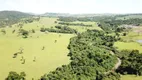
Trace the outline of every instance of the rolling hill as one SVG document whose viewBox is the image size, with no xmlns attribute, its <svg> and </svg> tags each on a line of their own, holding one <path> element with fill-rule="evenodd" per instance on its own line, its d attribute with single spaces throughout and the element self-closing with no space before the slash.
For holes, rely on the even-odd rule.
<svg viewBox="0 0 142 80">
<path fill-rule="evenodd" d="M 0 11 L 0 27 L 9 26 L 13 24 L 18 22 L 20 19 L 25 18 L 32 16 L 31 14 L 30 16 L 30 14 L 17 11 Z"/>
</svg>

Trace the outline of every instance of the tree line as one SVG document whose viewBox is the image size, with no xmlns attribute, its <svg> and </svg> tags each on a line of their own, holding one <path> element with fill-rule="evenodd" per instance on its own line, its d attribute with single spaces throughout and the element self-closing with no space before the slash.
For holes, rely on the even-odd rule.
<svg viewBox="0 0 142 80">
<path fill-rule="evenodd" d="M 74 34 L 72 33 L 77 34 L 77 31 L 76 30 L 71 28 L 67 26 L 55 26 L 55 30 L 54 28 L 41 28 L 40 31 L 42 32 L 46 32 L 46 31 L 50 32 L 61 33 L 65 33 Z"/>
<path fill-rule="evenodd" d="M 79 23 L 75 23 L 63 22 L 59 22 L 58 24 L 70 26 L 83 26 L 87 27 L 91 27 L 93 26 L 88 24 L 87 26 L 87 24 Z"/>
</svg>

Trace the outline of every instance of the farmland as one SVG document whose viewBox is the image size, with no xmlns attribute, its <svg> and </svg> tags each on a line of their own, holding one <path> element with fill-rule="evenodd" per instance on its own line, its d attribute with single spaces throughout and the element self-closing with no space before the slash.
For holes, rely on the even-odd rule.
<svg viewBox="0 0 142 80">
<path fill-rule="evenodd" d="M 121 80 L 141 80 L 142 77 L 141 76 L 139 77 L 135 75 L 126 75 L 122 76 Z"/>
<path fill-rule="evenodd" d="M 123 41 L 116 42 L 114 46 L 118 47 L 119 50 L 128 49 L 128 50 L 137 49 L 141 52 L 142 52 L 142 43 L 139 43 L 138 40 L 142 40 L 142 35 L 141 31 L 142 29 L 140 25 L 139 27 L 135 27 L 131 29 L 133 30 L 128 31 L 126 36 L 121 36 L 122 40 Z"/>
<path fill-rule="evenodd" d="M 22 36 L 18 34 L 20 28 L 16 26 L 22 22 L 12 25 L 12 27 L 1 28 L 0 31 L 5 30 L 6 33 L 4 35 L 1 31 L 0 34 L 0 51 L 2 56 L 0 58 L 0 63 L 2 63 L 2 66 L 0 66 L 0 78 L 1 80 L 5 78 L 9 72 L 10 71 L 15 71 L 18 73 L 22 72 L 23 70 L 26 74 L 26 78 L 27 80 L 31 80 L 32 78 L 37 79 L 39 79 L 43 74 L 54 70 L 58 67 L 63 65 L 64 64 L 69 64 L 70 62 L 70 58 L 66 55 L 70 52 L 69 51 L 67 48 L 68 45 L 70 41 L 70 38 L 76 36 L 75 34 L 71 34 L 53 33 L 49 32 L 45 33 L 46 32 L 40 32 L 40 30 L 42 27 L 46 28 L 50 28 L 55 26 L 59 24 L 55 23 L 55 22 L 57 19 L 57 18 L 54 18 L 42 17 L 39 21 L 35 21 L 31 23 L 23 24 L 22 29 L 29 31 L 30 33 L 29 32 L 28 38 L 22 38 Z M 70 26 L 68 27 L 75 29 L 77 29 L 77 31 L 82 32 L 86 31 L 88 29 L 97 29 L 102 30 L 98 27 L 97 27 L 96 23 L 90 22 L 91 23 L 87 23 L 83 22 L 86 24 L 93 24 L 93 27 L 89 28 L 83 28 L 83 29 L 79 26 L 73 26 L 75 27 Z M 23 53 L 16 56 L 16 58 L 13 58 L 14 54 L 15 53 L 21 51 L 19 50 L 23 49 Z M 34 29 L 35 33 L 30 32 L 32 29 L 33 31 Z M 23 60 L 20 59 L 24 59 L 25 63 L 23 65 Z M 13 30 L 15 30 L 14 34 L 13 31 Z M 43 49 L 44 47 L 44 51 Z"/>
<path fill-rule="evenodd" d="M 29 38 L 25 39 L 20 36 L 16 36 L 18 35 L 18 28 L 13 26 L 12 28 L 2 28 L 0 29 L 5 29 L 6 33 L 5 35 L 1 33 L 0 34 L 0 50 L 1 54 L 0 59 L 1 66 L 0 67 L 0 79 L 2 80 L 6 77 L 9 72 L 10 71 L 14 71 L 18 72 L 18 73 L 23 71 L 26 73 L 27 79 L 27 80 L 31 80 L 32 78 L 37 79 L 39 79 L 41 75 L 42 75 L 47 72 L 49 72 L 56 69 L 57 67 L 62 65 L 64 64 L 68 64 L 70 61 L 69 57 L 67 57 L 68 51 L 67 47 L 69 43 L 70 38 L 74 36 L 75 35 L 69 34 L 50 33 L 42 33 L 39 31 L 41 26 L 46 25 L 51 26 L 55 25 L 53 23 L 55 19 L 52 20 L 51 18 L 49 19 L 44 18 L 39 22 L 35 22 L 27 24 L 24 25 L 24 29 L 27 30 L 34 29 L 35 31 L 35 33 L 29 35 Z M 18 57 L 15 58 L 13 58 L 14 54 L 14 53 L 19 52 L 21 48 L 23 49 L 23 53 L 16 56 Z M 22 57 L 25 61 L 25 62 L 26 63 L 22 64 L 23 61 L 21 61 Z M 15 28 L 16 32 L 12 34 L 12 32 Z M 44 46 L 44 48 L 46 49 L 42 50 Z M 35 61 L 35 62 L 33 61 L 34 59 Z M 38 25 L 39 27 L 36 26 Z M 49 25 L 48 23 L 49 21 Z"/>
</svg>

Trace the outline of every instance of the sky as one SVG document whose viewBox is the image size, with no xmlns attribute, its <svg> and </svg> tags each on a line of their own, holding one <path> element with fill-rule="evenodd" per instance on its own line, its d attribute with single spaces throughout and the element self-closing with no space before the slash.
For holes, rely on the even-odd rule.
<svg viewBox="0 0 142 80">
<path fill-rule="evenodd" d="M 40 14 L 47 12 L 65 13 L 78 14 L 99 13 L 119 13 L 117 14 L 124 13 L 142 13 L 142 0 L 0 0 L 0 11 L 5 10 L 14 10 L 18 11 L 27 12 L 33 13 Z"/>
</svg>

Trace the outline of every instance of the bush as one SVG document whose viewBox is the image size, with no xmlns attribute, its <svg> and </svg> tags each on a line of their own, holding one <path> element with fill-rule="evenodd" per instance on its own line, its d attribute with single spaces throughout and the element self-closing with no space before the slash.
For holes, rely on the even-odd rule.
<svg viewBox="0 0 142 80">
<path fill-rule="evenodd" d="M 5 29 L 3 29 L 0 31 L 4 34 L 6 34 L 6 33 Z"/>
<path fill-rule="evenodd" d="M 31 33 L 35 33 L 35 30 L 34 29 L 30 30 L 33 32 Z"/>
<path fill-rule="evenodd" d="M 47 30 L 45 28 L 41 28 L 40 30 L 41 32 L 45 32 Z"/>
<path fill-rule="evenodd" d="M 13 71 L 9 72 L 9 74 L 7 78 L 4 80 L 26 80 L 25 77 L 26 76 L 25 72 L 22 72 L 19 74 Z"/>
<path fill-rule="evenodd" d="M 24 38 L 28 38 L 29 32 L 23 29 L 20 29 L 20 32 L 19 32 L 23 37 Z"/>
<path fill-rule="evenodd" d="M 123 33 L 123 36 L 126 36 L 127 34 L 128 33 Z"/>
</svg>

